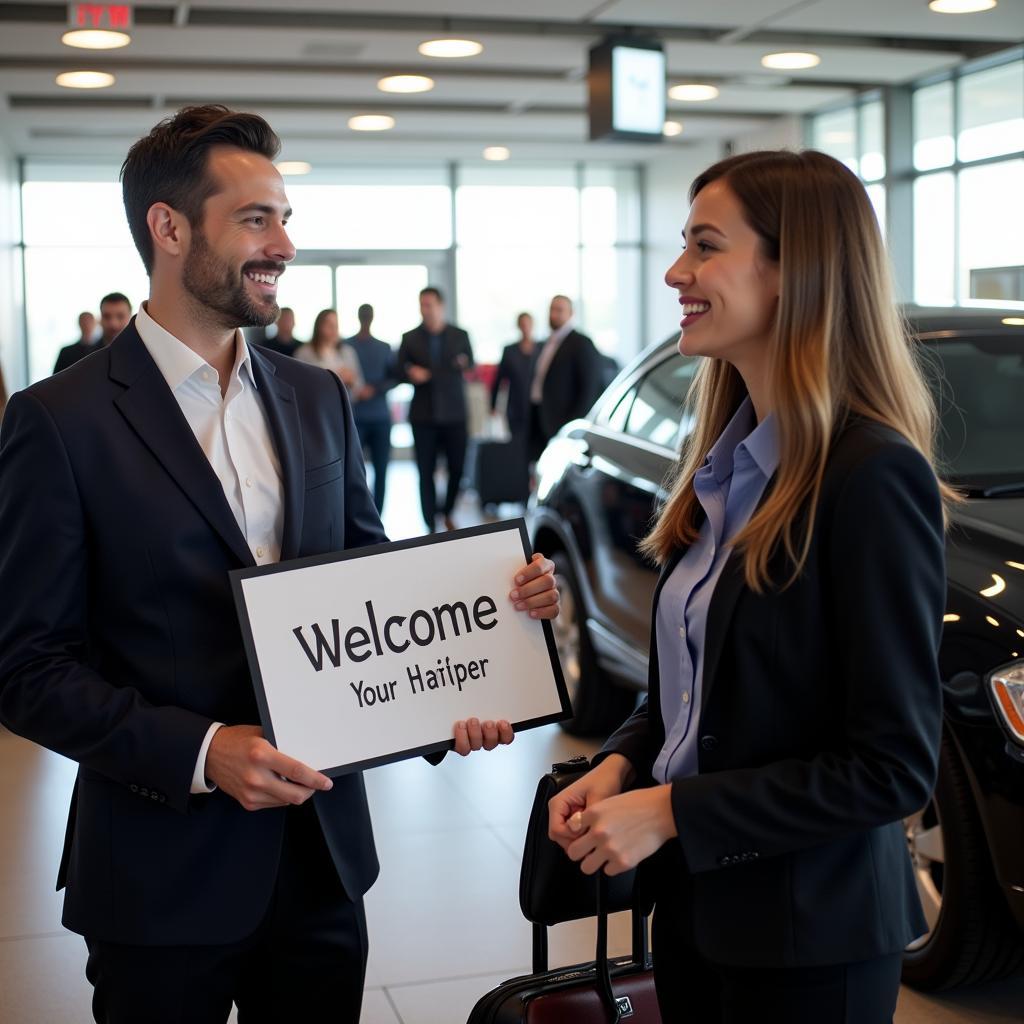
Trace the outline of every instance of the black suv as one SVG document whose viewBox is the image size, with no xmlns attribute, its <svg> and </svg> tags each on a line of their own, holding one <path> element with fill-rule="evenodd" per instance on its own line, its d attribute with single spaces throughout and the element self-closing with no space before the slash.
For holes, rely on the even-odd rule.
<svg viewBox="0 0 1024 1024">
<path fill-rule="evenodd" d="M 938 782 L 930 805 L 904 823 L 930 931 L 906 950 L 903 980 L 919 988 L 937 989 L 1004 976 L 1024 968 L 1024 323 L 1012 314 L 973 310 L 909 310 L 908 316 L 924 355 L 939 404 L 941 460 L 950 480 L 971 499 L 957 512 L 947 542 L 948 594 L 940 661 L 944 690 L 945 720 Z M 657 573 L 636 550 L 664 493 L 663 483 L 693 422 L 682 416 L 682 403 L 699 361 L 679 355 L 675 337 L 646 350 L 621 372 L 584 419 L 566 425 L 542 454 L 531 524 L 536 549 L 553 555 L 560 578 L 562 612 L 554 627 L 575 713 L 565 728 L 580 735 L 606 735 L 626 717 L 646 684 L 651 604 Z"/>
</svg>

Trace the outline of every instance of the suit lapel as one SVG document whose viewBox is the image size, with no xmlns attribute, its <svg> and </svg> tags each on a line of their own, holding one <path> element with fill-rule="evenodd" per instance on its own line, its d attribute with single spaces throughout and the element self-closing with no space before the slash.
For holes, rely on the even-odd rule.
<svg viewBox="0 0 1024 1024">
<path fill-rule="evenodd" d="M 298 407 L 294 387 L 277 377 L 276 368 L 271 361 L 250 347 L 250 351 L 258 392 L 270 424 L 282 470 L 284 497 L 284 511 L 281 556 L 282 561 L 294 558 L 299 554 L 304 509 L 305 479 L 304 453 Z"/>
<path fill-rule="evenodd" d="M 172 393 L 137 332 L 133 321 L 111 345 L 110 376 L 127 388 L 113 400 L 124 418 L 243 566 L 254 564 L 250 550 L 226 499 L 222 486 Z"/>
</svg>

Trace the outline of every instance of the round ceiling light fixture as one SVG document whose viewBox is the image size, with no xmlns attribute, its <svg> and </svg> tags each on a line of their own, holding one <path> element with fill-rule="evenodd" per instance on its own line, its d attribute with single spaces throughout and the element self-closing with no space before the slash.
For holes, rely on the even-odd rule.
<svg viewBox="0 0 1024 1024">
<path fill-rule="evenodd" d="M 511 154 L 509 148 L 504 146 L 488 146 L 483 151 L 483 158 L 490 161 L 503 161 L 508 160 Z"/>
<path fill-rule="evenodd" d="M 448 38 L 426 40 L 418 46 L 418 52 L 422 55 L 435 58 L 450 59 L 464 58 L 479 55 L 483 50 L 483 45 L 476 40 Z"/>
<path fill-rule="evenodd" d="M 991 10 L 997 6 L 997 0 L 930 0 L 928 6 L 931 11 L 941 14 L 971 14 Z"/>
<path fill-rule="evenodd" d="M 411 74 L 405 74 L 382 77 L 376 85 L 381 92 L 392 93 L 411 94 L 431 91 L 435 86 L 434 80 L 428 76 Z"/>
<path fill-rule="evenodd" d="M 115 76 L 107 72 L 91 71 L 69 71 L 57 75 L 55 80 L 58 85 L 66 88 L 85 89 L 99 89 L 108 87 L 114 84 Z"/>
<path fill-rule="evenodd" d="M 685 102 L 702 102 L 714 99 L 719 96 L 719 90 L 715 85 L 694 83 L 682 83 L 671 87 L 668 91 L 669 98 Z"/>
<path fill-rule="evenodd" d="M 1015 326 L 1024 327 L 1024 317 L 1006 317 L 1001 320 L 1001 324 L 1008 326 Z"/>
<path fill-rule="evenodd" d="M 395 125 L 395 119 L 389 115 L 369 114 L 352 116 L 348 121 L 348 127 L 352 130 L 370 132 L 391 130 Z"/>
<path fill-rule="evenodd" d="M 761 58 L 762 66 L 775 70 L 801 70 L 811 68 L 820 64 L 821 57 L 813 52 L 781 52 L 767 54 Z"/>
<path fill-rule="evenodd" d="M 663 131 L 663 135 L 667 137 L 676 137 L 683 133 L 683 124 L 677 121 L 668 120 L 664 122 Z"/>
<path fill-rule="evenodd" d="M 281 161 L 275 165 L 277 169 L 282 176 L 288 176 L 307 175 L 312 169 L 311 164 L 304 161 Z"/>
<path fill-rule="evenodd" d="M 72 47 L 97 50 L 114 49 L 126 46 L 132 41 L 129 34 L 113 30 L 100 30 L 80 29 L 66 31 L 61 38 L 62 43 Z"/>
</svg>

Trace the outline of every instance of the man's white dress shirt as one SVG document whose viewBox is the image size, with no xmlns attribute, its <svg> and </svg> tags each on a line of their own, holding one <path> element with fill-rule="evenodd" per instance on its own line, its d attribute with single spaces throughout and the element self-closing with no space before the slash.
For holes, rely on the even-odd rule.
<svg viewBox="0 0 1024 1024">
<path fill-rule="evenodd" d="M 542 403 L 544 381 L 552 361 L 562 341 L 574 328 L 574 319 L 570 318 L 563 326 L 552 332 L 540 348 L 540 352 L 538 356 L 531 388 L 530 398 L 533 405 Z"/>
<path fill-rule="evenodd" d="M 240 330 L 236 331 L 235 359 L 227 388 L 222 396 L 218 372 L 194 351 L 150 318 L 144 302 L 136 317 L 136 330 L 160 371 L 221 484 L 228 503 L 258 566 L 280 560 L 284 509 L 282 473 L 266 412 L 258 396 L 249 349 Z M 197 759 L 191 789 L 192 794 L 213 792 L 204 779 L 205 760 L 213 736 L 223 723 L 214 723 L 206 734 Z"/>
</svg>

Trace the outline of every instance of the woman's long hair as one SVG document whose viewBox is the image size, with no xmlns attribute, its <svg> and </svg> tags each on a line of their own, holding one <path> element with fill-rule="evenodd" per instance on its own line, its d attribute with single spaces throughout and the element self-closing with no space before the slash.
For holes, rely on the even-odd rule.
<svg viewBox="0 0 1024 1024">
<path fill-rule="evenodd" d="M 333 315 L 337 318 L 337 313 L 335 309 L 331 308 L 327 308 L 321 310 L 317 315 L 314 322 L 310 343 L 315 350 L 319 348 L 321 344 L 321 336 L 323 332 L 323 325 L 328 316 Z M 331 339 L 331 346 L 336 346 L 340 340 L 337 336 Z"/>
<path fill-rule="evenodd" d="M 890 268 L 874 211 L 862 184 L 844 164 L 820 152 L 763 151 L 734 156 L 718 162 L 696 178 L 690 189 L 691 203 L 704 187 L 721 178 L 739 201 L 748 224 L 760 237 L 764 257 L 779 264 L 780 292 L 771 339 L 769 392 L 778 430 L 780 459 L 774 485 L 768 497 L 731 543 L 744 553 L 746 585 L 758 592 L 771 583 L 768 562 L 781 545 L 792 571 L 784 586 L 796 580 L 808 557 L 816 509 L 831 443 L 850 415 L 865 417 L 896 430 L 934 464 L 935 407 L 896 304 Z M 640 550 L 662 563 L 673 550 L 697 540 L 700 508 L 692 480 L 747 392 L 738 370 L 723 360 L 709 357 L 698 369 L 688 398 L 697 424 L 683 448 L 667 500 Z M 951 488 L 940 484 L 946 506 L 959 499 Z"/>
</svg>

